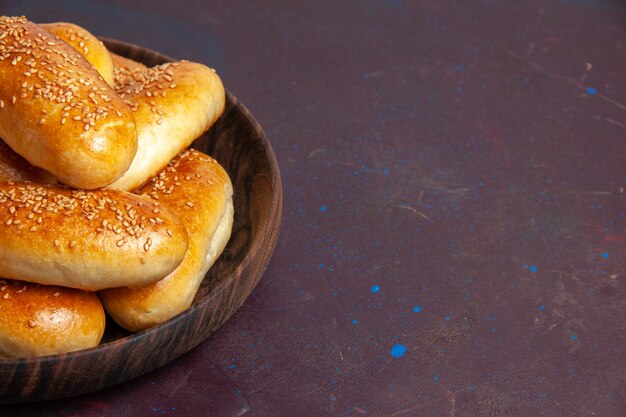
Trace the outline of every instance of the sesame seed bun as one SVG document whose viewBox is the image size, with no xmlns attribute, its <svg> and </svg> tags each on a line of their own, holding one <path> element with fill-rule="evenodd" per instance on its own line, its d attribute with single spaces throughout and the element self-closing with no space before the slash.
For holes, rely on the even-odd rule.
<svg viewBox="0 0 626 417">
<path fill-rule="evenodd" d="M 148 197 L 112 190 L 80 191 L 52 185 L 43 185 L 26 182 L 0 182 L 0 277 L 51 285 L 58 285 L 87 290 L 97 290 L 111 287 L 144 285 L 161 279 L 171 273 L 181 262 L 188 247 L 188 236 L 184 226 L 174 213 Z"/>
<path fill-rule="evenodd" d="M 105 330 L 105 315 L 101 304 L 95 293 L 54 286 L 50 286 L 0 279 L 0 357 L 11 358 L 33 357 L 57 354 L 93 347 L 99 344 Z"/>
<path fill-rule="evenodd" d="M 137 147 L 137 137 L 132 113 L 123 101 L 82 55 L 69 45 L 41 27 L 21 17 L 11 17 L 1 16 L 0 21 L 0 135 L 10 147 L 33 165 L 49 171 L 62 183 L 76 188 L 91 189 L 103 187 L 119 178 L 127 170 L 135 155 Z"/>
<path fill-rule="evenodd" d="M 137 153 L 128 171 L 119 179 L 108 186 L 110 188 L 131 191 L 136 189 L 161 171 L 169 161 L 186 148 L 212 125 L 223 112 L 225 103 L 225 91 L 219 76 L 211 69 L 201 64 L 188 62 L 175 62 L 150 68 L 142 72 L 134 71 L 126 84 L 116 86 L 116 90 L 132 110 L 137 125 L 138 147 Z"/>
<path fill-rule="evenodd" d="M 106 309 L 118 324 L 131 331 L 138 331 L 160 323 L 180 313 L 190 306 L 206 273 L 222 252 L 230 237 L 233 221 L 232 187 L 230 179 L 224 170 L 214 159 L 195 150 L 186 150 L 172 161 L 162 172 L 138 191 L 142 195 L 149 196 L 174 212 L 183 221 L 190 238 L 189 248 L 181 265 L 163 280 L 141 288 L 118 288 L 101 291 L 99 295 Z"/>
</svg>

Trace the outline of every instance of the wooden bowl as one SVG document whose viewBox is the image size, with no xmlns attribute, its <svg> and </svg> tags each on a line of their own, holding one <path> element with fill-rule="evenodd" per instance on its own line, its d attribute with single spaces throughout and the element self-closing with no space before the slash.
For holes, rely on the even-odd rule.
<svg viewBox="0 0 626 417">
<path fill-rule="evenodd" d="M 275 245 L 280 223 L 282 206 L 282 189 L 278 165 L 271 147 L 262 129 L 246 108 L 231 95 L 227 94 L 226 108 L 223 115 L 208 132 L 194 142 L 193 147 L 213 156 L 228 171 L 234 186 L 234 224 L 231 238 L 224 252 L 205 277 L 192 306 L 184 312 L 164 323 L 141 332 L 131 334 L 116 326 L 113 320 L 108 320 L 106 333 L 101 344 L 95 348 L 64 354 L 37 358 L 0 360 L 0 403 L 13 403 L 32 402 L 78 395 L 118 384 L 151 371 L 169 362 L 188 351 L 207 338 L 229 319 L 249 295 L 263 274 Z M 105 44 L 111 51 L 152 66 L 173 60 L 162 54 L 119 41 L 104 39 Z"/>
</svg>

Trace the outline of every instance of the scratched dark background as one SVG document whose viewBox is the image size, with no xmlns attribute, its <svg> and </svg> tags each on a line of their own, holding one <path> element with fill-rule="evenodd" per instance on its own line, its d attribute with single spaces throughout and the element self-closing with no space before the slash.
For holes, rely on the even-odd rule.
<svg viewBox="0 0 626 417">
<path fill-rule="evenodd" d="M 209 340 L 170 365 L 122 386 L 73 399 L 35 405 L 1 407 L 0 415 L 47 416 L 358 416 L 402 417 L 425 416 L 626 416 L 626 203 L 626 2 L 614 0 L 483 1 L 449 0 L 238 1 L 234 2 L 178 1 L 76 0 L 63 2 L 0 0 L 1 14 L 26 14 L 32 21 L 73 21 L 97 34 L 131 42 L 180 58 L 203 62 L 217 68 L 227 88 L 247 106 L 264 127 L 277 154 L 283 178 L 285 201 L 283 225 L 274 256 L 261 283 L 239 312 Z"/>
</svg>

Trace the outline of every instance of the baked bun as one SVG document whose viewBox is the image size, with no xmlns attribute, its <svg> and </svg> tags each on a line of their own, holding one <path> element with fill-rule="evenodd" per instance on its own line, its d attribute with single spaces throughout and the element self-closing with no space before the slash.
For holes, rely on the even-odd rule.
<svg viewBox="0 0 626 417">
<path fill-rule="evenodd" d="M 136 121 L 138 140 L 138 148 L 137 153 L 128 171 L 119 179 L 108 186 L 110 188 L 131 191 L 137 188 L 159 173 L 168 163 L 173 158 L 209 128 L 222 113 L 225 105 L 225 91 L 220 79 L 215 71 L 201 64 L 188 62 L 167 63 L 141 72 L 137 72 L 135 78 L 116 90 L 132 109 Z"/>
<path fill-rule="evenodd" d="M 139 74 L 144 72 L 149 68 L 143 64 L 125 57 L 110 52 L 113 64 L 113 74 L 114 82 L 113 84 L 116 91 L 120 89 L 127 84 L 135 80 L 140 76 Z"/>
<path fill-rule="evenodd" d="M 33 165 L 49 171 L 61 182 L 76 188 L 89 189 L 99 188 L 111 183 L 125 173 L 133 159 L 137 149 L 137 138 L 132 112 L 115 92 L 101 77 L 93 66 L 77 51 L 40 26 L 28 21 L 23 17 L 11 17 L 1 16 L 0 24 L 0 135 L 12 149 L 21 155 Z"/>
<path fill-rule="evenodd" d="M 152 197 L 177 214 L 186 226 L 190 239 L 189 248 L 181 265 L 164 279 L 148 286 L 137 288 L 115 288 L 98 292 L 107 311 L 120 326 L 132 331 L 139 331 L 167 320 L 188 308 L 191 304 L 206 273 L 222 252 L 230 237 L 233 221 L 232 187 L 229 177 L 222 167 L 213 159 L 195 150 L 185 151 L 171 162 L 166 169 L 137 192 Z"/>
<path fill-rule="evenodd" d="M 34 167 L 23 158 L 12 150 L 4 141 L 0 139 L 0 181 L 28 181 L 40 183 L 55 183 L 56 179 L 47 171 Z"/>
<path fill-rule="evenodd" d="M 99 344 L 104 332 L 105 324 L 105 314 L 101 304 L 95 293 L 54 286 L 46 286 L 16 281 L 0 279 L 0 357 L 13 358 L 35 357 L 68 352 L 94 347 Z"/>
<path fill-rule="evenodd" d="M 57 36 L 70 45 L 79 52 L 93 65 L 103 78 L 110 86 L 114 86 L 113 63 L 110 53 L 102 42 L 89 32 L 80 26 L 71 23 L 61 22 L 39 24 L 45 29 Z"/>
<path fill-rule="evenodd" d="M 25 182 L 0 182 L 0 277 L 52 285 L 58 285 L 87 290 L 96 290 L 113 287 L 145 285 L 164 278 L 180 264 L 187 250 L 188 240 L 186 229 L 178 218 L 169 210 L 150 198 L 112 190 L 82 191 L 51 185 L 42 185 Z"/>
</svg>

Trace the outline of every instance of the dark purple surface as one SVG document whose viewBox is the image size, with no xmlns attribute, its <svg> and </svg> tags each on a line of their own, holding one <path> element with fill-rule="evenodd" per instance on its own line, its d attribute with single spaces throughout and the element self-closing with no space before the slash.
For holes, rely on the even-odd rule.
<svg viewBox="0 0 626 417">
<path fill-rule="evenodd" d="M 621 1 L 564 0 L 554 1 L 409 1 L 395 0 L 214 2 L 194 1 L 67 1 L 60 4 L 3 0 L 3 14 L 25 14 L 34 21 L 72 20 L 97 34 L 135 43 L 177 58 L 195 60 L 216 67 L 228 89 L 249 108 L 266 131 L 280 162 L 284 187 L 284 219 L 276 250 L 263 280 L 239 312 L 207 342 L 165 368 L 121 386 L 71 400 L 0 409 L 0 415 L 98 416 L 102 415 L 233 416 L 261 416 L 621 416 L 626 415 L 626 232 L 624 215 L 626 204 L 626 5 Z"/>
</svg>

